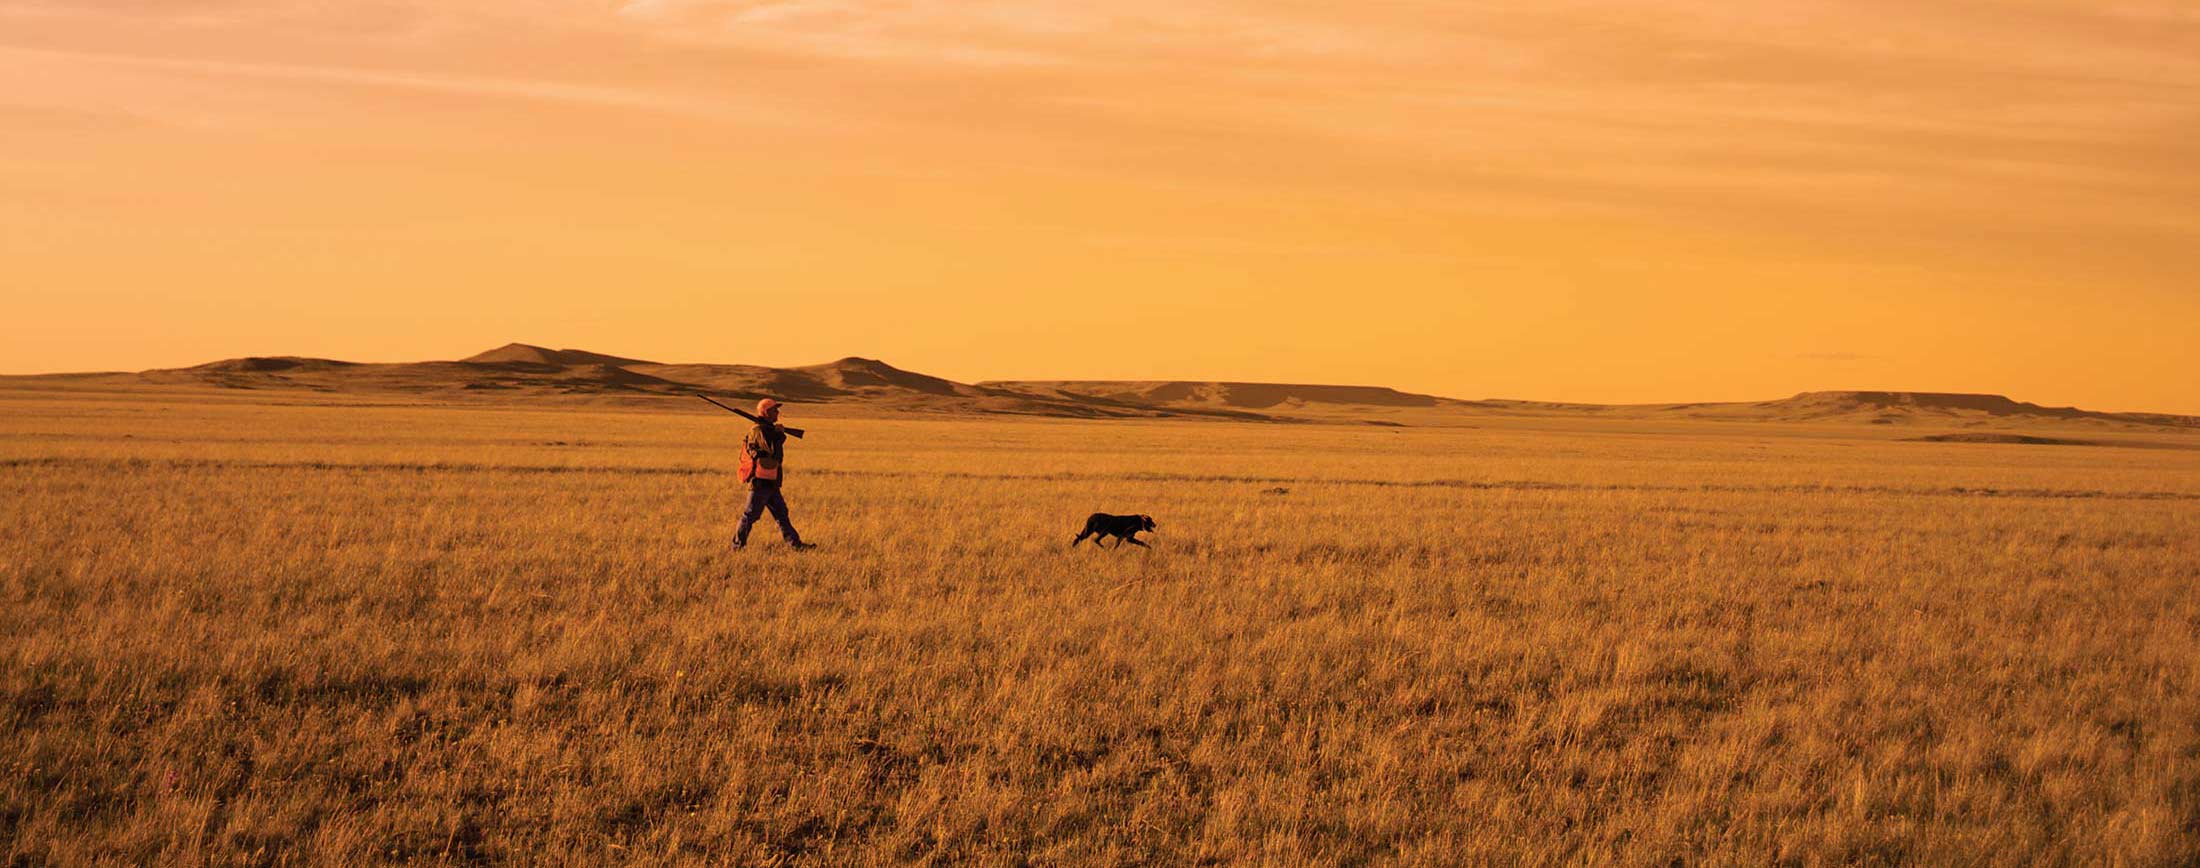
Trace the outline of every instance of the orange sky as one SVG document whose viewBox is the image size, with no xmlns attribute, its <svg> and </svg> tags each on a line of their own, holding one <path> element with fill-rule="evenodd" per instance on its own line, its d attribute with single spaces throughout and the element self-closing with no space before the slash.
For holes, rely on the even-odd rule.
<svg viewBox="0 0 2200 868">
<path fill-rule="evenodd" d="M 951 378 L 1197 378 L 1372 383 L 1455 396 L 1622 402 L 1767 398 L 1820 387 L 1993 391 L 2045 403 L 2200 414 L 2200 14 L 2189 0 L 1539 0 L 994 2 L 970 0 L 0 0 L 0 372 L 169 367 L 252 353 L 376 360 L 451 358 L 513 340 L 673 360 L 800 364 L 859 354 Z"/>
</svg>

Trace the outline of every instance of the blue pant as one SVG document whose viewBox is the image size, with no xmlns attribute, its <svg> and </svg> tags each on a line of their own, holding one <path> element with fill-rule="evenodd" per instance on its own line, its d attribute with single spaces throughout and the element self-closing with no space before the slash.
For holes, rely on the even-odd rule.
<svg viewBox="0 0 2200 868">
<path fill-rule="evenodd" d="M 799 534 L 791 522 L 787 505 L 777 483 L 758 480 L 752 483 L 750 493 L 735 533 L 735 543 L 745 545 L 752 528 L 763 512 L 768 508 L 778 524 L 783 537 L 790 543 L 800 542 Z"/>
</svg>

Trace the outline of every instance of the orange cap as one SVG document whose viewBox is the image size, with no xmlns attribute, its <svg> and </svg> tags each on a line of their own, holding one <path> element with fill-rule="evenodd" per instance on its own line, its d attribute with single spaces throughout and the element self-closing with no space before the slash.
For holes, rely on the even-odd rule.
<svg viewBox="0 0 2200 868">
<path fill-rule="evenodd" d="M 762 398 L 757 405 L 756 414 L 760 416 L 769 414 L 780 406 L 780 402 L 770 398 Z"/>
</svg>

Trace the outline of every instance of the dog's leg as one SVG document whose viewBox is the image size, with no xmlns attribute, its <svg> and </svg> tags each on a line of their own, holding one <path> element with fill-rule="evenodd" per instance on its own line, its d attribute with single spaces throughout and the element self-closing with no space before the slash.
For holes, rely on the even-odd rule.
<svg viewBox="0 0 2200 868">
<path fill-rule="evenodd" d="M 1133 536 L 1127 536 L 1122 538 L 1123 541 L 1144 548 L 1151 548 L 1144 542 L 1139 540 Z"/>
</svg>

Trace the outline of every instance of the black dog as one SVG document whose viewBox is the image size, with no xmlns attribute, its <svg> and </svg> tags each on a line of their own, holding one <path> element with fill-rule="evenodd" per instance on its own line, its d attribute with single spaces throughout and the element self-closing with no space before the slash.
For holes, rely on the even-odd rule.
<svg viewBox="0 0 2200 868">
<path fill-rule="evenodd" d="M 1094 537 L 1096 546 L 1101 545 L 1101 539 L 1112 536 L 1118 539 L 1117 548 L 1124 542 L 1143 547 L 1150 547 L 1135 537 L 1136 533 L 1155 531 L 1156 524 L 1153 518 L 1147 515 L 1128 515 L 1120 516 L 1094 512 L 1087 520 L 1082 531 L 1072 542 L 1072 548 L 1088 537 Z"/>
</svg>

